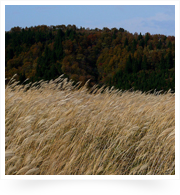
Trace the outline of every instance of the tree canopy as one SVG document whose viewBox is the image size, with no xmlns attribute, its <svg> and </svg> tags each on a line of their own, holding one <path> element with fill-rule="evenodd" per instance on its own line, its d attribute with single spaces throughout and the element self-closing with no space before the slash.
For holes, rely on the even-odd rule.
<svg viewBox="0 0 180 195">
<path fill-rule="evenodd" d="M 121 28 L 114 28 L 110 29 L 106 28 L 100 29 L 78 28 L 74 25 L 66 25 L 50 26 L 43 25 L 27 28 L 14 27 L 9 31 L 5 33 L 5 74 L 6 78 L 11 78 L 16 72 L 21 83 L 27 78 L 32 82 L 37 81 L 42 79 L 47 80 L 55 79 L 62 74 L 76 82 L 81 81 L 83 85 L 90 78 L 90 87 L 95 84 L 112 86 L 124 90 L 132 88 L 136 90 L 147 91 L 152 89 L 168 91 L 170 88 L 175 92 L 175 37 L 162 35 L 158 34 L 152 35 L 149 32 L 144 35 L 136 33 L 132 34 Z"/>
</svg>

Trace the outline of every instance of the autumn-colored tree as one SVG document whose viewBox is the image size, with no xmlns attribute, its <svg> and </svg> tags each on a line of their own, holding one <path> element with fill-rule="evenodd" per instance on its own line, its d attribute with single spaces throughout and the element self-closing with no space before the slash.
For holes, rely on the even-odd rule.
<svg viewBox="0 0 180 195">
<path fill-rule="evenodd" d="M 22 81 L 25 77 L 30 79 L 30 81 L 34 81 L 43 79 L 47 80 L 54 79 L 62 74 L 76 82 L 81 81 L 84 83 L 91 78 L 90 84 L 113 85 L 116 87 L 124 89 L 132 88 L 142 90 L 148 90 L 156 88 L 166 90 L 170 87 L 175 90 L 175 37 L 156 34 L 152 35 L 148 32 L 144 35 L 140 33 L 130 33 L 122 28 L 117 29 L 115 28 L 110 29 L 105 27 L 102 29 L 78 28 L 74 25 L 62 25 L 52 26 L 41 25 L 33 27 L 27 28 L 16 27 L 12 28 L 9 32 L 5 32 L 5 76 L 9 78 L 16 73 L 19 75 L 16 77 Z"/>
</svg>

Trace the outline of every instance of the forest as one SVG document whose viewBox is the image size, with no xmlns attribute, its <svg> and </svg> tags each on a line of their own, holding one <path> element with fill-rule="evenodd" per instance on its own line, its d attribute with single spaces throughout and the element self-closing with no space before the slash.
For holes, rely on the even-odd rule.
<svg viewBox="0 0 180 195">
<path fill-rule="evenodd" d="M 102 29 L 91 29 L 82 27 L 78 28 L 74 25 L 63 25 L 51 26 L 41 25 L 28 28 L 15 27 L 10 30 L 5 32 L 5 76 L 8 81 L 15 74 L 17 74 L 17 79 L 22 83 L 29 77 L 29 82 L 33 82 L 43 80 L 47 81 L 58 78 L 62 74 L 76 83 L 80 81 L 83 86 L 88 79 L 90 88 L 95 85 L 101 86 L 104 85 L 124 90 L 139 90 L 143 92 L 148 91 L 160 91 L 164 92 L 170 90 L 175 93 L 175 37 L 156 34 L 152 35 L 148 32 L 143 35 L 140 33 L 131 33 L 122 28 L 114 28 L 110 29 L 106 27 Z"/>
</svg>

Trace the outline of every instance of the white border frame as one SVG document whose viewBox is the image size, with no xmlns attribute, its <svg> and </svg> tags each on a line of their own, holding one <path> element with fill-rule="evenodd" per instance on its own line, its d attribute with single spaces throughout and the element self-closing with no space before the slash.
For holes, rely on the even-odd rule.
<svg viewBox="0 0 180 195">
<path fill-rule="evenodd" d="M 4 36 L 5 28 L 5 5 L 175 5 L 175 40 L 176 42 L 175 47 L 176 57 L 175 61 L 176 67 L 176 71 L 175 75 L 176 79 L 175 83 L 176 85 L 176 102 L 175 117 L 176 124 L 175 136 L 176 134 L 175 141 L 175 149 L 176 147 L 175 154 L 175 175 L 116 175 L 91 175 L 93 176 L 85 175 L 40 175 L 36 176 L 32 175 L 28 176 L 20 175 L 5 175 L 5 138 L 4 140 L 5 135 L 5 131 L 1 131 L 1 179 L 5 179 L 32 180 L 150 180 L 179 179 L 180 174 L 179 165 L 180 164 L 179 157 L 179 121 L 177 115 L 179 118 L 179 100 L 180 98 L 179 93 L 179 89 L 177 88 L 179 81 L 179 74 L 178 76 L 179 68 L 179 55 L 177 55 L 179 52 L 179 1 L 117 1 L 98 1 L 100 0 L 94 1 L 74 1 L 69 1 L 12 1 L 1 1 L 1 64 L 5 64 L 5 34 Z M 5 73 L 5 67 L 1 66 L 3 74 L 1 84 L 4 83 Z M 4 106 L 5 98 L 5 90 L 4 93 L 3 100 L 3 104 L 1 107 L 5 112 L 5 104 Z M 1 114 L 1 119 L 3 119 L 3 129 L 5 129 L 4 120 L 5 122 L 5 116 L 4 111 L 3 116 Z M 4 84 L 2 87 L 4 91 Z"/>
</svg>

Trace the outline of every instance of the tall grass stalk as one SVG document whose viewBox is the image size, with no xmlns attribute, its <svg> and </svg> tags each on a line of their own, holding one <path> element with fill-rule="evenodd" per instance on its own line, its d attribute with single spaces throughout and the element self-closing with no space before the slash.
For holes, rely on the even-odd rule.
<svg viewBox="0 0 180 195">
<path fill-rule="evenodd" d="M 13 77 L 10 82 L 6 87 L 5 93 L 5 169 L 7 175 L 29 174 L 44 175 L 132 175 L 168 175 L 175 174 L 175 94 L 168 92 L 164 94 L 160 93 L 159 94 L 143 93 L 136 91 L 132 92 L 128 91 L 124 92 L 110 88 L 103 87 L 99 89 L 95 86 L 89 90 L 86 86 L 81 87 L 79 83 L 76 85 L 61 76 L 54 81 L 47 82 L 41 81 L 34 84 L 18 85 Z"/>
</svg>

